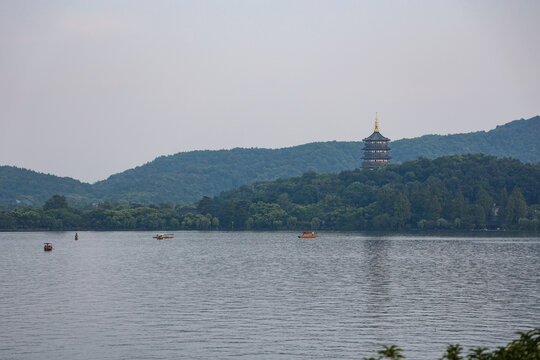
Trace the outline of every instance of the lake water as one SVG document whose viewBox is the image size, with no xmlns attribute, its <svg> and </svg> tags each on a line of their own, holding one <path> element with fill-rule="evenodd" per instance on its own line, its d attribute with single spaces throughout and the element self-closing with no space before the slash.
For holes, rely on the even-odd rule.
<svg viewBox="0 0 540 360">
<path fill-rule="evenodd" d="M 73 240 L 74 233 L 43 233 L 0 233 L 0 359 L 7 359 L 298 359 L 358 359 L 376 355 L 383 345 L 398 344 L 409 359 L 435 359 L 441 357 L 448 344 L 459 343 L 467 349 L 473 346 L 501 347 L 516 338 L 515 331 L 525 331 L 540 326 L 540 237 L 471 238 L 451 237 L 370 236 L 354 233 L 322 233 L 318 239 L 299 239 L 292 232 L 177 232 L 174 239 L 155 241 L 150 232 L 82 232 L 78 241 Z M 43 252 L 42 242 L 54 242 L 53 252 Z"/>
</svg>

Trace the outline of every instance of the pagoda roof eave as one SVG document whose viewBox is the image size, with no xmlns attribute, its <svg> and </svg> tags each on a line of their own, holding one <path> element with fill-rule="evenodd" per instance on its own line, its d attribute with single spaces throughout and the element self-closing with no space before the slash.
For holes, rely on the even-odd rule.
<svg viewBox="0 0 540 360">
<path fill-rule="evenodd" d="M 365 160 L 389 160 L 393 158 L 389 156 L 385 156 L 387 157 L 363 157 L 360 159 Z"/>
<path fill-rule="evenodd" d="M 364 151 L 370 151 L 379 150 L 390 151 L 391 149 L 388 145 L 384 145 L 376 147 L 370 147 L 366 145 L 363 145 L 365 146 L 361 149 Z"/>
<path fill-rule="evenodd" d="M 390 141 L 390 139 L 385 137 L 379 132 L 375 131 L 368 137 L 362 140 L 365 141 Z"/>
</svg>

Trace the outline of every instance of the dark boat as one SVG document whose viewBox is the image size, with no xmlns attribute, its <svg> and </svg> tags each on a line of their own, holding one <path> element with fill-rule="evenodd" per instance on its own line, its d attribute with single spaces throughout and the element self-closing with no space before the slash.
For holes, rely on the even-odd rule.
<svg viewBox="0 0 540 360">
<path fill-rule="evenodd" d="M 44 251 L 52 251 L 53 249 L 52 243 L 50 243 L 46 242 L 45 244 L 44 242 Z"/>
<path fill-rule="evenodd" d="M 156 234 L 153 238 L 158 240 L 174 238 L 174 234 L 170 233 L 163 233 L 161 234 Z"/>
</svg>

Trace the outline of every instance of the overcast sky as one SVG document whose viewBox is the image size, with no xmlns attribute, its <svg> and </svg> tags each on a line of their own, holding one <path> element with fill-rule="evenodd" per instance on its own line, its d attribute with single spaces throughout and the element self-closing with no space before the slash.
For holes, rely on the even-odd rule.
<svg viewBox="0 0 540 360">
<path fill-rule="evenodd" d="M 375 112 L 379 112 L 381 134 L 394 140 L 433 133 L 444 134 L 486 130 L 519 118 L 528 118 L 540 114 L 540 1 L 430 1 L 315 1 L 311 0 L 231 1 L 22 1 L 0 0 L 0 165 L 12 165 L 93 182 L 164 155 L 193 150 L 250 147 L 278 148 L 318 141 L 358 141 L 372 133 Z"/>
</svg>

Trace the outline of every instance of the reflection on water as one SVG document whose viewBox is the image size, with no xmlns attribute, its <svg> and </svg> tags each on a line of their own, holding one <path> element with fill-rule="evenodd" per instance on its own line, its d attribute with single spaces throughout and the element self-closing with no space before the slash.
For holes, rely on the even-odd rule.
<svg viewBox="0 0 540 360">
<path fill-rule="evenodd" d="M 514 331 L 530 329 L 540 324 L 540 238 L 461 238 L 367 237 L 360 234 L 330 233 L 315 239 L 298 239 L 294 233 L 248 233 L 180 232 L 175 239 L 156 241 L 146 232 L 79 233 L 79 241 L 74 241 L 72 233 L 0 233 L 0 289 L 0 359 L 159 359 L 182 358 L 198 359 L 243 357 L 249 359 L 356 359 L 375 355 L 382 345 L 395 343 L 403 348 L 408 359 L 439 359 L 448 343 L 461 343 L 465 348 L 482 345 L 493 348 L 514 340 Z M 55 248 L 50 254 L 42 251 L 42 242 L 54 242 Z"/>
</svg>

